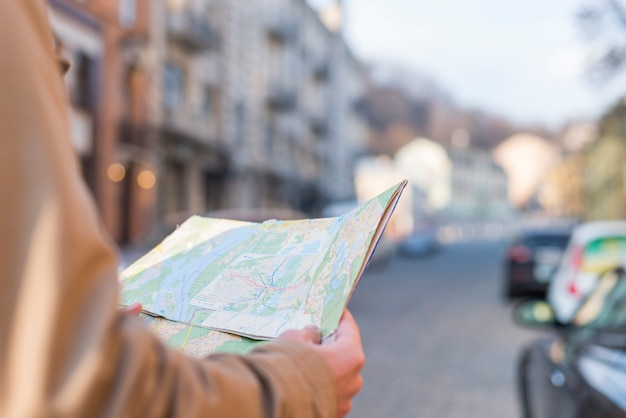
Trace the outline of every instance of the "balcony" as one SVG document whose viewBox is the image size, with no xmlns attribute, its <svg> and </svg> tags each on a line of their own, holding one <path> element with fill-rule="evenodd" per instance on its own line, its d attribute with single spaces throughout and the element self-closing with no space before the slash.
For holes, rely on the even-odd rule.
<svg viewBox="0 0 626 418">
<path fill-rule="evenodd" d="M 190 10 L 174 13 L 167 16 L 167 28 L 170 39 L 178 43 L 184 48 L 190 51 L 199 52 L 213 48 L 219 43 L 219 37 L 217 33 L 210 23 L 207 16 L 194 15 Z"/>
<path fill-rule="evenodd" d="M 268 23 L 268 34 L 270 38 L 280 43 L 286 43 L 292 41 L 296 39 L 298 34 L 298 26 L 296 22 L 290 20 L 284 19 L 276 19 L 278 20 L 273 20 Z"/>
<path fill-rule="evenodd" d="M 364 97 L 360 97 L 353 100 L 352 105 L 352 110 L 358 115 L 364 118 L 368 117 L 368 106 L 367 99 Z"/>
<path fill-rule="evenodd" d="M 315 116 L 310 118 L 310 126 L 312 131 L 319 137 L 324 137 L 328 132 L 328 124 L 327 122 L 324 118 Z"/>
<path fill-rule="evenodd" d="M 274 86 L 269 89 L 267 97 L 267 105 L 273 110 L 282 112 L 286 112 L 291 110 L 295 108 L 297 104 L 297 97 L 295 88 L 288 87 L 284 86 Z"/>
<path fill-rule="evenodd" d="M 328 80 L 328 79 L 330 75 L 330 67 L 328 63 L 324 62 L 323 62 L 316 65 L 313 70 L 313 76 L 316 80 L 321 82 L 324 81 Z"/>
<path fill-rule="evenodd" d="M 143 124 L 138 125 L 126 120 L 120 123 L 118 132 L 119 136 L 119 141 L 121 144 L 125 144 L 137 146 L 144 148 L 149 148 L 153 145 L 151 136 L 149 132 L 149 128 Z"/>
<path fill-rule="evenodd" d="M 202 145 L 214 146 L 218 146 L 216 139 L 217 137 L 217 127 L 214 119 L 208 120 L 205 118 L 195 116 L 193 113 L 182 109 L 172 109 L 174 110 L 165 111 L 163 115 L 162 131 L 169 135 L 184 139 L 190 142 Z"/>
</svg>

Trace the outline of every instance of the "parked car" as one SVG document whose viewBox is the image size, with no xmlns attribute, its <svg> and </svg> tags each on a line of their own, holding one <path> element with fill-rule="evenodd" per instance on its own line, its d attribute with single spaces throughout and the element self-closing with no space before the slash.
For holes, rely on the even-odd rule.
<svg viewBox="0 0 626 418">
<path fill-rule="evenodd" d="M 435 228 L 425 228 L 414 231 L 414 233 L 398 244 L 398 254 L 410 257 L 416 257 L 428 255 L 437 252 L 440 248 L 440 243 L 437 236 L 437 232 Z"/>
<path fill-rule="evenodd" d="M 588 292 L 594 288 L 598 276 L 604 272 L 622 265 L 626 259 L 626 221 L 604 221 L 602 222 L 589 222 L 581 224 L 573 229 L 572 236 L 562 261 L 548 289 L 548 299 L 555 311 L 558 320 L 564 323 L 569 322 Z"/>
<path fill-rule="evenodd" d="M 525 230 L 513 239 L 506 251 L 504 282 L 504 293 L 507 298 L 511 298 L 530 295 L 545 296 L 549 284 L 558 268 L 570 238 L 570 229 L 541 229 L 539 230 Z"/>
<path fill-rule="evenodd" d="M 569 324 L 559 322 L 551 305 L 545 300 L 525 300 L 514 308 L 514 317 L 517 323 L 526 327 L 548 329 L 552 335 L 535 341 L 522 351 L 518 365 L 518 390 L 524 418 L 626 418 L 626 276 L 621 268 L 601 275 L 594 288 L 577 310 Z"/>
</svg>

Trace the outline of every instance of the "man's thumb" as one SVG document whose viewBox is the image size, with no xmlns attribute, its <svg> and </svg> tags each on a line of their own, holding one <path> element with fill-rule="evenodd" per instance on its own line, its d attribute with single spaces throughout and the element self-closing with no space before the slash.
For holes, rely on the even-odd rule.
<svg viewBox="0 0 626 418">
<path fill-rule="evenodd" d="M 316 344 L 320 344 L 321 340 L 321 331 L 317 326 L 313 325 L 307 325 L 304 329 L 300 330 L 293 329 L 287 330 L 279 335 L 278 340 L 288 340 L 295 341 L 303 343 Z"/>
<path fill-rule="evenodd" d="M 133 316 L 137 317 L 142 311 L 142 307 L 141 303 L 133 303 L 133 304 L 123 309 L 123 313 L 124 312 Z"/>
</svg>

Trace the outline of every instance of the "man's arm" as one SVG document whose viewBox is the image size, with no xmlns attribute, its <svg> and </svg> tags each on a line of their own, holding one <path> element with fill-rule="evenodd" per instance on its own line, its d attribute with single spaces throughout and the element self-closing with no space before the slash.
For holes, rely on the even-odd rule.
<svg viewBox="0 0 626 418">
<path fill-rule="evenodd" d="M 67 105 L 60 75 L 53 56 L 50 32 L 42 0 L 0 1 L 0 416 L 70 416 L 151 417 L 166 416 L 317 417 L 334 416 L 337 409 L 335 383 L 327 361 L 304 344 L 288 341 L 270 344 L 248 356 L 213 356 L 203 361 L 190 358 L 165 347 L 133 318 L 117 310 L 117 275 L 114 248 L 100 229 L 94 206 L 81 180 L 69 138 L 70 134 L 66 113 Z"/>
</svg>

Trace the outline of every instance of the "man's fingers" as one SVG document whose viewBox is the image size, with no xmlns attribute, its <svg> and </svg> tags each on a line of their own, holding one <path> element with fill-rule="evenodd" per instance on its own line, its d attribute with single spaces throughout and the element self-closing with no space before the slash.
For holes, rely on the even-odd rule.
<svg viewBox="0 0 626 418">
<path fill-rule="evenodd" d="M 142 307 L 141 303 L 135 303 L 123 309 L 123 312 L 132 315 L 136 317 L 142 312 Z"/>
<path fill-rule="evenodd" d="M 347 416 L 350 412 L 352 408 L 352 404 L 351 400 L 339 405 L 337 415 L 338 417 L 343 418 Z"/>
<path fill-rule="evenodd" d="M 311 342 L 315 344 L 320 344 L 322 338 L 321 334 L 321 330 L 316 326 L 311 324 L 306 326 L 305 327 L 303 331 L 307 333 L 311 339 Z"/>
<path fill-rule="evenodd" d="M 361 340 L 359 328 L 354 318 L 347 308 L 345 309 L 336 331 L 336 340 L 345 339 L 353 339 L 359 341 Z"/>
<path fill-rule="evenodd" d="M 277 338 L 280 340 L 286 340 L 297 341 L 302 343 L 306 343 L 319 344 L 321 341 L 321 333 L 318 327 L 314 325 L 307 325 L 304 329 L 300 330 L 292 329 L 285 331 Z"/>
</svg>

